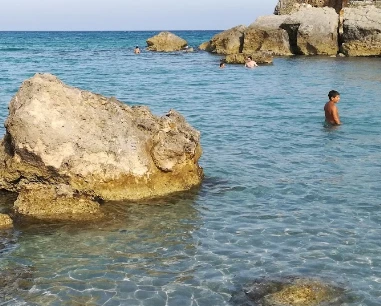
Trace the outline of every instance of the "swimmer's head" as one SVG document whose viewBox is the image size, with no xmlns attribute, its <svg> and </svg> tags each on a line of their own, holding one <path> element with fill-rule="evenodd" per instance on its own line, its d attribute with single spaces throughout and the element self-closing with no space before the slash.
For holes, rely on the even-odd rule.
<svg viewBox="0 0 381 306">
<path fill-rule="evenodd" d="M 328 93 L 329 100 L 330 99 L 331 101 L 331 99 L 336 97 L 341 95 L 340 94 L 338 91 L 332 90 Z"/>
</svg>

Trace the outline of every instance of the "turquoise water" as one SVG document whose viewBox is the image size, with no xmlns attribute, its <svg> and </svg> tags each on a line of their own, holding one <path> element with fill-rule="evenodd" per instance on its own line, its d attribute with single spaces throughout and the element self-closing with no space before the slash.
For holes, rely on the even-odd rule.
<svg viewBox="0 0 381 306">
<path fill-rule="evenodd" d="M 381 139 L 381 58 L 358 59 L 315 57 L 276 58 L 274 64 L 251 70 L 229 64 L 225 69 L 218 69 L 220 57 L 201 52 L 167 54 L 143 52 L 139 55 L 132 54 L 135 46 L 145 47 L 145 40 L 158 32 L 0 32 L 0 118 L 3 123 L 7 115 L 7 105 L 23 80 L 38 72 L 51 72 L 68 84 L 108 96 L 114 96 L 130 105 L 148 105 L 155 114 L 161 115 L 173 108 L 181 112 L 193 126 L 200 130 L 204 153 L 200 161 L 206 176 L 200 188 L 166 198 L 139 203 L 105 203 L 102 208 L 109 217 L 103 222 L 76 225 L 70 224 L 17 224 L 14 230 L 0 233 L 0 278 L 8 277 L 7 285 L 0 290 L 1 305 L 70 305 L 215 306 L 228 305 L 232 293 L 242 285 L 261 277 L 290 276 L 318 277 L 327 282 L 333 282 L 344 288 L 349 298 L 343 305 L 381 305 Z M 336 129 L 323 128 L 323 107 L 330 89 L 337 89 L 342 95 L 338 106 L 343 125 Z M 196 46 L 212 37 L 218 31 L 174 32 L 187 40 L 190 46 Z M 4 211 L 12 200 L 3 194 L 0 198 Z M 23 275 L 27 281 L 19 283 Z"/>
</svg>

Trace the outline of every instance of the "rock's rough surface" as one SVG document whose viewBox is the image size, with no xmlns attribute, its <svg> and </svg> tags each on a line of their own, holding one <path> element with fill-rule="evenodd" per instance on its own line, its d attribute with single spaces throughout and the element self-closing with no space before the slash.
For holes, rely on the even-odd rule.
<svg viewBox="0 0 381 306">
<path fill-rule="evenodd" d="M 343 43 L 341 47 L 341 52 L 348 56 L 381 56 L 381 9 L 373 6 L 364 6 L 366 7 L 350 8 L 345 8 L 343 14 Z"/>
<path fill-rule="evenodd" d="M 243 53 L 250 53 L 254 52 L 261 51 L 267 52 L 275 55 L 283 56 L 292 55 L 290 47 L 289 37 L 287 31 L 279 27 L 289 16 L 285 16 L 269 15 L 271 16 L 264 16 L 260 17 L 253 23 L 248 27 L 244 33 Z"/>
<path fill-rule="evenodd" d="M 261 52 L 256 52 L 252 53 L 243 53 L 227 55 L 224 61 L 229 64 L 245 64 L 245 61 L 248 56 L 251 56 L 254 61 L 258 64 L 271 64 L 273 61 L 273 57 L 267 53 Z"/>
<path fill-rule="evenodd" d="M 200 183 L 204 173 L 197 163 L 201 154 L 200 133 L 189 125 L 180 114 L 172 110 L 166 115 L 160 118 L 153 115 L 147 107 L 131 107 L 113 98 L 108 98 L 65 85 L 52 74 L 37 74 L 33 78 L 26 80 L 11 101 L 9 107 L 9 115 L 5 123 L 6 134 L 0 145 L 0 188 L 20 193 L 15 207 L 18 212 L 35 216 L 47 214 L 74 214 L 78 212 L 95 216 L 99 205 L 93 199 L 116 200 L 129 199 L 133 200 L 159 196 L 174 192 L 188 189 Z M 63 208 L 52 207 L 61 203 Z"/>
<path fill-rule="evenodd" d="M 212 52 L 212 50 L 211 45 L 209 41 L 203 43 L 197 48 L 200 50 L 205 51 Z"/>
<path fill-rule="evenodd" d="M 220 54 L 234 54 L 242 52 L 243 41 L 244 37 L 244 33 L 246 29 L 246 26 L 241 25 L 230 29 L 217 34 L 207 43 L 202 44 L 199 48 L 213 53 Z"/>
<path fill-rule="evenodd" d="M 187 41 L 174 34 L 170 32 L 160 32 L 159 34 L 150 38 L 146 40 L 147 46 L 147 50 L 151 51 L 166 52 L 170 52 L 183 50 L 188 44 Z"/>
<path fill-rule="evenodd" d="M 286 30 L 289 36 L 292 53 L 304 55 L 336 55 L 338 52 L 338 28 L 339 16 L 334 9 L 329 7 L 319 8 L 312 7 L 301 9 L 284 20 L 280 27 Z"/>
<path fill-rule="evenodd" d="M 6 214 L 1 214 L 0 212 L 0 229 L 9 228 L 13 226 L 13 221 L 10 217 L 10 216 Z"/>
<path fill-rule="evenodd" d="M 79 220 L 91 220 L 102 216 L 99 209 L 99 204 L 85 196 L 78 194 L 68 193 L 67 191 L 70 187 L 66 185 L 56 186 L 51 186 L 31 184 L 22 188 L 16 201 L 14 204 L 14 209 L 15 213 L 26 216 L 33 217 L 40 219 Z M 41 205 L 42 200 L 45 205 Z"/>
</svg>

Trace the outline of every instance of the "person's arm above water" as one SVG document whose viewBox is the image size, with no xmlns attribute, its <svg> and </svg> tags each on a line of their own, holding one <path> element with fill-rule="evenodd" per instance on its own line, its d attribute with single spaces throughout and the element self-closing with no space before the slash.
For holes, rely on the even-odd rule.
<svg viewBox="0 0 381 306">
<path fill-rule="evenodd" d="M 338 108 L 335 106 L 337 105 L 335 105 L 332 110 L 332 116 L 335 124 L 340 125 L 341 125 L 341 124 L 338 112 Z"/>
</svg>

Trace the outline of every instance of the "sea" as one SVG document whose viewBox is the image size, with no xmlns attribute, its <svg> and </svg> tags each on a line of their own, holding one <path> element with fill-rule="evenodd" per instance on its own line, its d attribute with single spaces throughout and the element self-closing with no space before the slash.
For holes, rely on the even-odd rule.
<svg viewBox="0 0 381 306">
<path fill-rule="evenodd" d="M 195 52 L 158 53 L 146 51 L 146 40 L 161 31 L 121 32 L 0 32 L 0 135 L 6 134 L 3 124 L 8 115 L 8 104 L 23 82 L 37 73 L 51 73 L 69 85 L 117 99 L 129 105 L 147 105 L 156 116 L 164 116 L 171 108 L 179 111 L 191 125 L 201 132 L 202 157 L 199 161 L 204 170 L 205 178 L 199 187 L 165 197 L 137 202 L 106 202 L 101 205 L 106 216 L 104 220 L 79 224 L 68 222 L 16 222 L 13 229 L 0 231 L 0 305 L 211 306 L 232 305 L 232 296 L 253 282 L 267 279 L 296 277 L 316 279 L 343 288 L 346 298 L 339 305 L 362 306 L 381 306 L 381 58 L 306 57 L 302 56 L 275 58 L 272 64 L 248 70 L 242 65 L 228 65 L 223 69 L 218 68 L 222 56 L 197 50 L 198 46 L 221 31 L 172 31 L 185 39 Z M 341 99 L 338 105 L 342 125 L 335 128 L 325 128 L 323 107 L 328 100 L 327 94 L 332 89 L 340 92 Z M 0 212 L 8 212 L 15 199 L 15 194 L 0 193 Z M 133 51 L 137 44 L 143 52 L 136 56 Z"/>
</svg>

